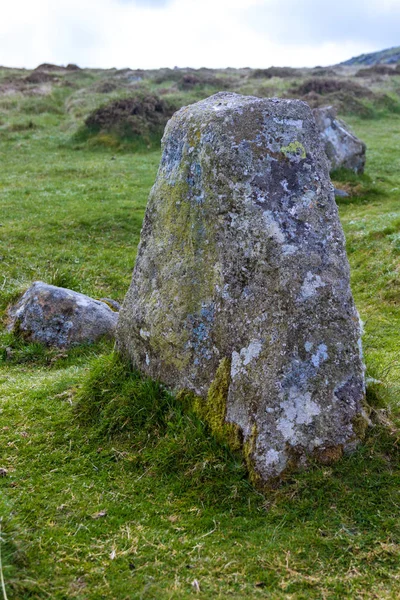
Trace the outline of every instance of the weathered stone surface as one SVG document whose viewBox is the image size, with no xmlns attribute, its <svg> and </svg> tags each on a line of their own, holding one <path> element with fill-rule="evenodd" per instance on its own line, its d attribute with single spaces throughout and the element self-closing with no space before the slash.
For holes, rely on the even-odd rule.
<svg viewBox="0 0 400 600">
<path fill-rule="evenodd" d="M 314 118 L 321 135 L 330 166 L 330 170 L 336 169 L 342 167 L 353 170 L 356 173 L 364 173 L 366 158 L 366 145 L 352 133 L 344 122 L 337 118 L 335 109 L 330 106 L 313 109 Z"/>
<path fill-rule="evenodd" d="M 10 320 L 9 329 L 23 336 L 27 341 L 38 342 L 51 346 L 64 347 L 82 343 L 93 342 L 104 336 L 113 337 L 118 319 L 118 313 L 114 312 L 103 302 L 95 300 L 85 295 L 71 290 L 50 285 L 37 281 L 26 291 L 16 305 L 12 306 L 9 312 Z"/>
<path fill-rule="evenodd" d="M 253 98 L 228 93 L 221 93 L 178 111 L 166 126 L 159 172 L 148 202 L 132 283 L 121 310 L 116 338 L 119 350 L 144 372 L 177 390 L 188 390 L 195 395 L 194 407 L 208 421 L 213 432 L 227 438 L 234 447 L 242 447 L 254 479 L 266 481 L 312 455 L 328 461 L 356 444 L 363 425 L 364 374 L 362 362 L 359 321 L 349 286 L 349 266 L 325 156 L 310 108 L 301 101 Z"/>
</svg>

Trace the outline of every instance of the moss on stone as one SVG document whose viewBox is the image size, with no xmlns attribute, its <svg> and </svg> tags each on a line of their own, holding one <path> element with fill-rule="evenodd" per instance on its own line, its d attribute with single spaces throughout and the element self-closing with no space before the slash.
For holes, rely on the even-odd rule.
<svg viewBox="0 0 400 600">
<path fill-rule="evenodd" d="M 213 267 L 216 259 L 213 225 L 204 219 L 204 211 L 200 202 L 196 202 L 188 182 L 189 174 L 189 163 L 180 169 L 179 178 L 172 183 L 164 181 L 158 186 L 157 194 L 164 198 L 158 218 L 158 223 L 162 223 L 163 228 L 159 230 L 157 235 L 161 238 L 165 238 L 163 246 L 177 256 L 185 256 L 185 261 L 188 267 L 186 274 L 186 285 L 179 284 L 179 289 L 175 289 L 178 282 L 171 280 L 168 284 L 164 281 L 162 286 L 171 285 L 171 298 L 178 299 L 188 313 L 195 313 L 201 308 L 202 302 L 213 295 L 215 275 Z M 204 269 L 204 265 L 210 265 L 210 269 Z"/>
<path fill-rule="evenodd" d="M 247 440 L 243 442 L 243 436 L 240 427 L 232 423 L 226 422 L 227 397 L 231 380 L 231 360 L 225 357 L 221 360 L 214 379 L 210 386 L 206 400 L 187 390 L 180 390 L 175 397 L 182 402 L 186 410 L 191 410 L 208 425 L 213 436 L 220 442 L 226 444 L 234 452 L 240 452 L 247 468 L 250 481 L 256 487 L 261 490 L 268 489 L 254 466 L 253 454 L 255 450 L 258 434 L 256 425 L 254 424 L 250 435 Z"/>
<path fill-rule="evenodd" d="M 262 478 L 257 471 L 254 466 L 253 454 L 255 450 L 258 433 L 256 424 L 254 424 L 250 435 L 247 440 L 243 444 L 243 453 L 246 464 L 248 470 L 249 478 L 252 484 L 256 487 L 260 489 L 265 489 L 265 482 L 263 482 Z"/>
<path fill-rule="evenodd" d="M 214 379 L 209 388 L 206 401 L 201 409 L 204 417 L 210 428 L 212 433 L 218 440 L 226 442 L 233 451 L 241 450 L 242 442 L 240 428 L 235 424 L 226 422 L 227 397 L 231 380 L 230 372 L 231 368 L 231 360 L 225 357 L 221 360 Z"/>
<path fill-rule="evenodd" d="M 366 417 L 365 418 L 362 414 L 358 414 L 354 416 L 352 420 L 352 424 L 353 430 L 357 438 L 361 440 L 365 437 L 368 426 L 368 421 Z"/>
<path fill-rule="evenodd" d="M 339 460 L 340 460 L 343 455 L 343 444 L 338 444 L 340 445 L 325 447 L 327 448 L 318 449 L 314 452 L 314 456 L 318 463 L 322 464 L 327 465 L 333 464 Z"/>
<path fill-rule="evenodd" d="M 162 293 L 168 305 L 175 305 L 175 314 L 179 315 L 182 322 L 187 320 L 188 315 L 199 316 L 205 301 L 212 301 L 217 273 L 213 267 L 216 261 L 216 253 L 213 233 L 211 229 L 213 225 L 205 221 L 201 207 L 193 198 L 193 193 L 188 182 L 189 172 L 188 163 L 180 171 L 179 176 L 172 182 L 162 178 L 157 185 L 156 194 L 163 198 L 155 224 L 163 252 L 166 252 L 176 257 L 183 257 L 187 268 L 180 277 L 162 277 Z M 186 369 L 190 359 L 189 355 L 183 356 L 177 350 L 183 339 L 186 344 L 189 340 L 190 331 L 184 328 L 179 333 L 170 328 L 166 337 L 165 315 L 161 315 L 159 320 L 154 319 L 152 325 L 151 343 L 154 351 L 163 356 L 164 363 L 172 365 L 181 371 Z M 146 302 L 148 306 L 157 306 L 158 298 L 152 294 L 154 290 L 150 289 Z M 205 269 L 203 265 L 210 265 L 210 269 Z M 194 141 L 198 137 L 194 131 Z M 162 223 L 162 227 L 157 226 Z"/>
<path fill-rule="evenodd" d="M 225 443 L 229 446 L 232 451 L 237 451 L 242 449 L 242 439 L 240 428 L 235 424 L 226 422 L 226 418 L 227 398 L 231 379 L 230 374 L 231 361 L 227 358 L 223 358 L 220 362 L 215 377 L 208 390 L 207 398 L 204 399 L 190 392 L 182 391 L 178 393 L 178 397 L 186 403 L 209 427 L 211 432 L 218 441 Z"/>
</svg>

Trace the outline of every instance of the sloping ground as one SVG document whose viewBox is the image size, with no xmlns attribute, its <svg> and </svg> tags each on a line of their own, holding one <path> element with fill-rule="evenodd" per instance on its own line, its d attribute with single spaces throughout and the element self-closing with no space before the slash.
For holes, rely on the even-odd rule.
<svg viewBox="0 0 400 600">
<path fill-rule="evenodd" d="M 400 71 L 394 64 L 371 66 L 357 70 L 355 66 L 339 65 L 327 68 L 297 69 L 272 67 L 265 69 L 161 69 L 157 70 L 125 69 L 80 69 L 73 64 L 66 67 L 44 64 L 31 71 L 0 67 L 0 130 L 22 130 L 41 127 L 39 115 L 62 114 L 64 130 L 69 132 L 69 141 L 76 147 L 107 147 L 117 151 L 123 148 L 139 149 L 158 147 L 162 128 L 172 111 L 223 90 L 263 97 L 277 96 L 303 99 L 312 106 L 333 105 L 344 115 L 356 115 L 366 118 L 379 118 L 385 114 L 400 113 Z"/>
<path fill-rule="evenodd" d="M 345 66 L 369 66 L 381 64 L 395 64 L 400 62 L 400 46 L 384 50 L 361 55 L 350 59 L 339 64 Z"/>
</svg>

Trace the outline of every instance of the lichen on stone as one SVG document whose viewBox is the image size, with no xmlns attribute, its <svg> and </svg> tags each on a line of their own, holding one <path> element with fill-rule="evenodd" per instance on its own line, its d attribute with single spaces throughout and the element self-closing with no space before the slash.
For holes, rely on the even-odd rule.
<svg viewBox="0 0 400 600">
<path fill-rule="evenodd" d="M 351 421 L 362 413 L 365 391 L 358 316 L 351 294 L 344 238 L 328 173 L 328 165 L 310 108 L 300 101 L 255 98 L 222 93 L 179 110 L 167 125 L 163 139 L 163 152 L 158 174 L 148 202 L 133 279 L 119 316 L 117 347 L 147 375 L 160 380 L 178 392 L 182 390 L 192 395 L 191 405 L 209 426 L 212 433 L 235 449 L 241 448 L 253 480 L 266 482 L 285 473 L 289 467 L 302 464 L 326 448 L 352 448 L 361 430 Z"/>
<path fill-rule="evenodd" d="M 291 142 L 286 146 L 281 147 L 281 152 L 287 157 L 291 155 L 296 155 L 300 157 L 301 159 L 305 159 L 306 157 L 306 151 L 302 143 L 301 143 L 297 140 L 293 142 Z"/>
</svg>

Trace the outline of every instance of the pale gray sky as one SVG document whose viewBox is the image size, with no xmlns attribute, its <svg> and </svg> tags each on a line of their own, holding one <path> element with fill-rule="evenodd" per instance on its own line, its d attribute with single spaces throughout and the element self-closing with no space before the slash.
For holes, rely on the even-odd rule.
<svg viewBox="0 0 400 600">
<path fill-rule="evenodd" d="M 81 66 L 131 68 L 187 67 L 223 67 L 310 66 L 334 64 L 358 54 L 400 45 L 400 0 L 13 0 L 0 0 L 1 10 L 0 33 L 0 65 L 32 68 L 43 62 L 62 64 L 73 62 Z"/>
</svg>

